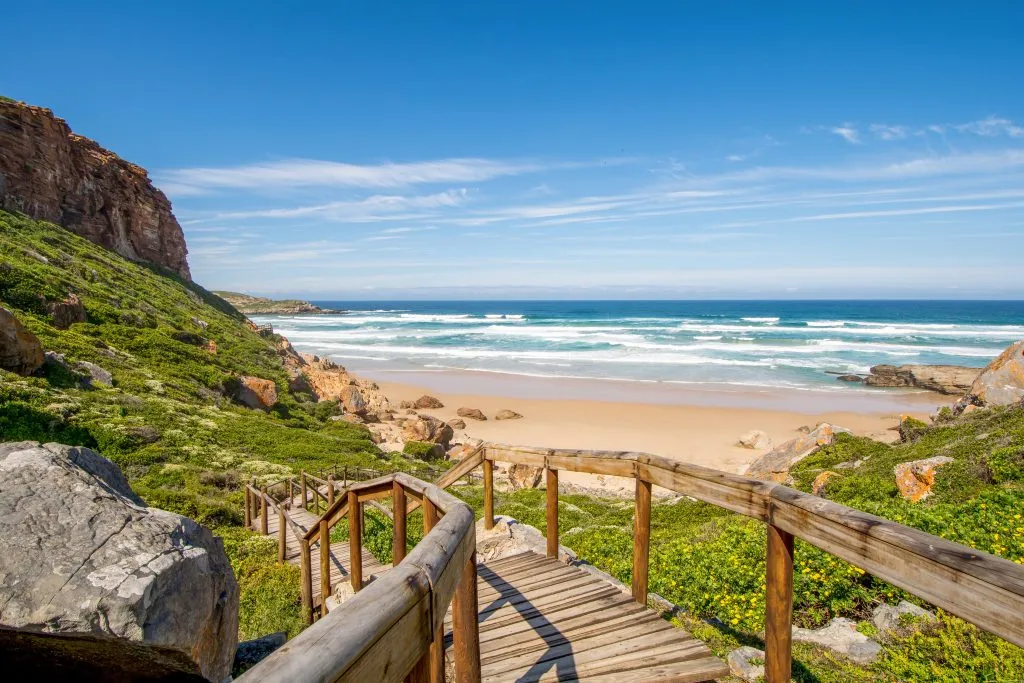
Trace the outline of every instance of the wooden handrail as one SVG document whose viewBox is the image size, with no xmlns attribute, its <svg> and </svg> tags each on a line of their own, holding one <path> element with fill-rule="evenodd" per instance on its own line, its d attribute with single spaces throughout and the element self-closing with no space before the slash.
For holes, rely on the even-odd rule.
<svg viewBox="0 0 1024 683">
<path fill-rule="evenodd" d="M 476 601 L 475 527 L 472 508 L 442 489 L 404 474 L 392 474 L 372 482 L 353 484 L 319 520 L 316 536 L 321 536 L 321 545 L 329 544 L 329 527 L 362 500 L 374 500 L 399 490 L 425 501 L 442 515 L 411 552 L 393 568 L 352 597 L 241 677 L 242 681 L 301 683 L 316 681 L 399 681 L 429 658 L 433 647 L 436 658 L 448 606 L 452 604 L 455 621 L 453 628 L 457 683 L 480 683 L 479 636 L 475 619 Z M 361 539 L 358 535 L 349 538 L 350 545 L 358 553 Z M 301 544 L 308 544 L 308 535 L 300 538 Z M 303 574 L 310 575 L 304 558 Z M 472 610 L 471 624 L 464 616 Z"/>
<path fill-rule="evenodd" d="M 791 668 L 791 635 L 793 538 L 799 538 L 884 580 L 1017 645 L 1024 646 L 1024 567 L 1007 560 L 873 515 L 778 484 L 745 477 L 644 453 L 533 448 L 489 443 L 485 445 L 484 459 L 546 468 L 549 472 L 561 470 L 632 478 L 637 481 L 637 508 L 634 551 L 633 592 L 637 599 L 646 600 L 649 535 L 650 485 L 656 485 L 767 523 L 768 527 L 767 555 L 766 676 L 770 682 L 789 680 Z M 493 523 L 493 504 L 487 505 L 489 494 L 485 490 L 485 526 Z"/>
</svg>

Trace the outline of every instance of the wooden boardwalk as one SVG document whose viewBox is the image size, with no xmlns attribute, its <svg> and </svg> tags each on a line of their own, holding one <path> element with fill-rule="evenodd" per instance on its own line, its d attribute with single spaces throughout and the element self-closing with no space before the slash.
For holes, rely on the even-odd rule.
<svg viewBox="0 0 1024 683">
<path fill-rule="evenodd" d="M 729 675 L 728 667 L 703 644 L 685 631 L 675 627 L 613 585 L 581 569 L 529 552 L 478 565 L 478 586 L 480 645 L 483 680 L 490 683 L 546 681 L 585 681 L 597 683 L 625 683 L 635 681 L 705 681 Z M 446 639 L 450 642 L 450 620 L 446 622 Z"/>
<path fill-rule="evenodd" d="M 729 675 L 729 667 L 687 632 L 672 625 L 614 585 L 580 569 L 530 551 L 477 565 L 478 617 L 482 674 L 485 683 L 552 681 L 585 681 L 591 683 L 627 683 L 643 681 L 672 681 L 678 683 L 711 680 Z M 333 587 L 349 580 L 349 543 L 335 542 L 330 545 L 331 583 Z M 317 523 L 318 517 L 300 507 L 297 497 L 287 514 L 305 531 Z M 319 543 L 311 545 L 313 604 L 320 605 Z M 362 548 L 363 579 L 389 571 L 392 565 L 383 565 Z M 300 565 L 299 542 L 288 529 L 285 560 Z M 445 621 L 445 646 L 450 659 L 452 639 L 450 610 Z M 268 515 L 268 534 L 278 535 L 278 515 Z"/>
</svg>

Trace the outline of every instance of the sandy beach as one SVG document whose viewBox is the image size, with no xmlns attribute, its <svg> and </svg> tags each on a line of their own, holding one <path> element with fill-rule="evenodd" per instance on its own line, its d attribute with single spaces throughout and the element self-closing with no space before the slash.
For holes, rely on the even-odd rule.
<svg viewBox="0 0 1024 683">
<path fill-rule="evenodd" d="M 797 436 L 799 428 L 825 421 L 880 440 L 893 440 L 900 413 L 926 419 L 938 406 L 951 404 L 951 397 L 925 392 L 866 391 L 857 393 L 840 391 L 823 396 L 794 391 L 734 392 L 693 391 L 679 388 L 619 386 L 623 383 L 589 382 L 527 378 L 464 377 L 456 373 L 417 373 L 418 383 L 396 382 L 384 377 L 371 375 L 394 402 L 413 400 L 427 393 L 440 399 L 445 408 L 419 411 L 446 420 L 455 418 L 458 407 L 480 408 L 490 419 L 484 422 L 467 419 L 466 436 L 508 444 L 568 448 L 644 451 L 731 472 L 740 472 L 763 452 L 736 446 L 739 437 L 754 428 L 766 432 L 775 445 Z M 563 473 L 562 481 L 573 485 L 625 493 L 628 482 Z M 517 420 L 493 420 L 494 413 L 502 409 L 511 409 L 525 416 Z M 477 389 L 474 393 L 462 393 L 459 388 Z M 563 398 L 588 395 L 593 398 Z"/>
</svg>

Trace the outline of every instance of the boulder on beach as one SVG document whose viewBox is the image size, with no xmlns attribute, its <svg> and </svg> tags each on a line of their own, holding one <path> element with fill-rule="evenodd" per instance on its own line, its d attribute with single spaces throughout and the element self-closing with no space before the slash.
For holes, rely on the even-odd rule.
<svg viewBox="0 0 1024 683">
<path fill-rule="evenodd" d="M 415 409 L 439 409 L 444 407 L 444 405 L 438 398 L 428 395 L 423 395 L 412 403 L 411 407 Z"/>
<path fill-rule="evenodd" d="M 454 429 L 465 429 L 467 425 L 464 419 L 458 418 L 451 419 L 446 423 Z"/>
<path fill-rule="evenodd" d="M 460 407 L 457 411 L 457 415 L 461 417 L 482 421 L 486 421 L 487 419 L 486 415 L 478 408 Z"/>
<path fill-rule="evenodd" d="M 523 415 L 511 410 L 507 409 L 503 409 L 498 411 L 495 415 L 495 420 L 509 420 L 522 419 Z"/>
<path fill-rule="evenodd" d="M 765 449 L 771 447 L 771 439 L 766 433 L 760 430 L 751 430 L 739 438 L 737 445 L 744 448 L 753 449 Z"/>
<path fill-rule="evenodd" d="M 427 415 L 419 415 L 406 420 L 403 425 L 402 434 L 404 440 L 435 443 L 440 444 L 446 448 L 455 434 L 452 427 L 440 419 Z"/>
<path fill-rule="evenodd" d="M 1010 405 L 1024 400 L 1024 339 L 1011 345 L 981 371 L 956 406 L 956 412 L 962 413 L 968 405 L 983 407 Z"/>
<path fill-rule="evenodd" d="M 807 434 L 792 439 L 774 448 L 758 458 L 746 470 L 746 474 L 753 477 L 778 481 L 785 481 L 788 477 L 788 473 L 791 467 L 824 446 L 832 444 L 837 433 L 849 432 L 849 430 L 826 423 L 822 423 Z"/>
<path fill-rule="evenodd" d="M 877 387 L 910 387 L 924 389 L 950 395 L 962 395 L 969 390 L 972 384 L 978 376 L 979 369 L 948 365 L 911 365 L 895 366 L 882 364 L 870 368 L 871 374 L 864 379 L 865 385 Z"/>
<path fill-rule="evenodd" d="M 209 680 L 221 681 L 230 673 L 238 635 L 238 586 L 220 540 L 189 518 L 147 506 L 132 492 L 118 466 L 87 448 L 30 442 L 0 444 L 0 533 L 5 551 L 0 554 L 0 622 L 5 628 L 37 634 L 40 630 L 65 636 L 98 652 L 126 651 L 117 639 L 154 647 L 153 659 L 174 663 L 159 652 L 174 650 Z M 54 641 L 29 645 L 52 653 Z"/>
</svg>

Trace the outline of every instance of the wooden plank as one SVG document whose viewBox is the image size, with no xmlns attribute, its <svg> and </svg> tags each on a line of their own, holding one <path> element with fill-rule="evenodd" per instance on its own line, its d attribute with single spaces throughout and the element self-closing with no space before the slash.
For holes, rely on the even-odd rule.
<svg viewBox="0 0 1024 683">
<path fill-rule="evenodd" d="M 392 553 L 393 557 L 393 564 L 397 565 L 403 560 L 406 554 L 406 547 L 408 542 L 406 524 L 407 520 L 405 488 L 397 481 L 393 481 L 393 514 L 394 524 Z"/>
<path fill-rule="evenodd" d="M 352 588 L 356 593 L 362 589 L 362 533 L 361 516 L 359 510 L 358 493 L 350 488 L 348 492 L 349 545 L 350 549 L 349 570 Z"/>
<path fill-rule="evenodd" d="M 601 604 L 589 611 L 583 611 L 553 615 L 545 611 L 528 618 L 482 633 L 480 637 L 482 646 L 486 647 L 494 641 L 501 641 L 501 647 L 510 644 L 515 636 L 522 635 L 532 638 L 538 637 L 543 638 L 547 635 L 564 633 L 578 627 L 582 627 L 642 611 L 644 606 L 628 603 L 624 604 L 620 601 Z"/>
<path fill-rule="evenodd" d="M 562 610 L 574 610 L 581 614 L 591 610 L 599 604 L 612 603 L 626 604 L 631 601 L 631 597 L 611 587 L 588 585 L 574 591 L 570 595 L 560 594 L 551 596 L 545 602 L 533 601 L 523 605 L 507 605 L 486 615 L 479 625 L 481 635 L 490 630 L 541 614 L 557 617 Z"/>
<path fill-rule="evenodd" d="M 792 645 L 793 571 L 793 535 L 769 524 L 767 532 L 766 585 L 765 658 L 765 678 L 768 683 L 786 683 L 791 679 Z"/>
<path fill-rule="evenodd" d="M 546 515 L 547 541 L 546 548 L 548 558 L 558 559 L 559 536 L 558 521 L 558 470 L 547 467 L 546 472 Z"/>
<path fill-rule="evenodd" d="M 330 557 L 329 529 L 326 521 L 321 520 L 319 525 L 320 531 L 320 546 L 319 550 L 320 566 L 320 591 L 321 605 L 325 598 L 331 595 L 331 580 Z M 325 606 L 323 612 L 327 611 Z"/>
<path fill-rule="evenodd" d="M 428 648 L 431 635 L 429 624 L 429 585 L 418 568 L 402 566 L 344 603 L 342 610 L 321 620 L 301 633 L 239 679 L 245 683 L 302 683 L 320 680 L 350 682 L 380 681 L 386 683 L 401 681 Z"/>
<path fill-rule="evenodd" d="M 595 579 L 580 572 L 573 572 L 570 567 L 569 571 L 552 572 L 554 571 L 540 572 L 528 578 L 523 578 L 519 584 L 501 580 L 490 580 L 486 582 L 486 586 L 480 586 L 480 600 L 490 601 L 517 594 L 531 596 L 552 585 L 562 584 L 566 587 L 582 582 L 586 583 Z"/>
<path fill-rule="evenodd" d="M 467 560 L 453 598 L 452 606 L 453 622 L 453 645 L 455 665 L 456 683 L 481 683 L 481 649 L 477 618 L 477 581 L 475 552 Z M 437 641 L 443 641 L 443 628 Z"/>
<path fill-rule="evenodd" d="M 481 596 L 480 600 L 489 600 L 488 604 L 480 608 L 481 614 L 493 611 L 506 604 L 518 604 L 540 599 L 549 595 L 556 594 L 560 591 L 572 589 L 587 585 L 592 581 L 587 577 L 575 577 L 565 580 L 555 579 L 524 592 L 513 589 L 501 594 L 495 595 L 491 598 Z"/>
<path fill-rule="evenodd" d="M 729 668 L 719 659 L 711 655 L 702 659 L 692 660 L 676 664 L 649 667 L 645 669 L 590 677 L 585 678 L 588 683 L 653 683 L 657 682 L 686 683 L 694 683 L 711 680 L 729 675 Z"/>
<path fill-rule="evenodd" d="M 632 592 L 634 599 L 642 605 L 646 605 L 648 588 L 648 574 L 650 539 L 651 489 L 651 483 L 639 478 L 636 480 L 635 495 L 635 505 L 632 580 Z"/>
<path fill-rule="evenodd" d="M 766 521 L 768 517 L 769 500 L 768 491 L 779 485 L 752 480 L 691 465 L 667 461 L 667 467 L 645 463 L 642 458 L 636 465 L 637 476 L 656 485 L 712 504 L 743 515 Z M 655 459 L 652 455 L 645 459 Z M 739 479 L 742 485 L 736 484 Z M 701 476 L 695 476 L 698 472 Z"/>
<path fill-rule="evenodd" d="M 484 530 L 491 530 L 494 525 L 494 505 L 493 466 L 493 462 L 486 459 L 483 463 L 483 493 L 484 497 L 483 508 Z"/>
</svg>

